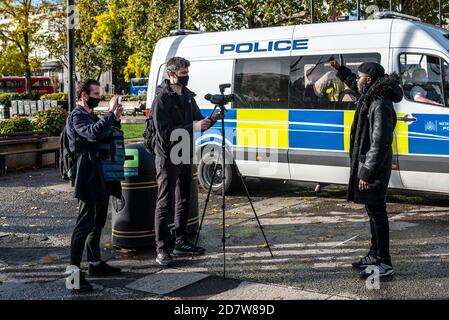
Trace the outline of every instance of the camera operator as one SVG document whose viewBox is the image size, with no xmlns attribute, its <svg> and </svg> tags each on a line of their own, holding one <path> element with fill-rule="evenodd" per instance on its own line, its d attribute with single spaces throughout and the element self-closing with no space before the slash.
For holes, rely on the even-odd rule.
<svg viewBox="0 0 449 320">
<path fill-rule="evenodd" d="M 156 249 L 157 253 L 156 262 L 164 266 L 172 265 L 174 261 L 169 251 L 169 232 L 167 220 L 174 209 L 175 234 L 176 238 L 173 256 L 182 256 L 191 254 L 198 255 L 205 253 L 205 248 L 196 247 L 188 241 L 186 229 L 190 203 L 192 177 L 193 139 L 193 131 L 204 131 L 210 128 L 217 120 L 221 119 L 221 114 L 217 112 L 208 118 L 203 117 L 194 99 L 195 94 L 187 88 L 189 76 L 190 61 L 180 57 L 173 57 L 167 61 L 167 71 L 169 79 L 164 80 L 158 88 L 156 97 L 152 105 L 153 119 L 156 133 L 154 146 L 156 174 L 158 189 L 157 202 L 155 212 L 155 227 Z M 178 143 L 182 143 L 185 147 L 188 143 L 190 153 L 189 163 L 174 164 L 170 156 L 172 147 Z M 184 139 L 173 142 L 170 137 L 175 129 L 183 129 L 188 132 L 189 142 Z"/>
</svg>

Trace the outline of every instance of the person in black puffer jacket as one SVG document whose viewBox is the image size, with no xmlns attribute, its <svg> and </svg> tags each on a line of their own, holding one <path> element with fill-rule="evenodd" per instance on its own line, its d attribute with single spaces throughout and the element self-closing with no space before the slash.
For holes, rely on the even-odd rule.
<svg viewBox="0 0 449 320">
<path fill-rule="evenodd" d="M 398 119 L 392 103 L 402 101 L 403 94 L 400 84 L 400 77 L 396 74 L 386 75 L 383 68 L 380 64 L 372 62 L 362 63 L 358 69 L 357 86 L 359 97 L 350 136 L 350 175 L 347 200 L 365 205 L 370 221 L 371 237 L 371 247 L 369 253 L 363 258 L 352 263 L 354 267 L 364 269 L 361 273 L 361 278 L 368 278 L 374 271 L 371 265 L 378 269 L 380 277 L 390 276 L 394 273 L 389 250 L 389 227 L 386 206 L 386 196 L 391 172 L 393 151 L 392 153 L 393 133 Z"/>
</svg>

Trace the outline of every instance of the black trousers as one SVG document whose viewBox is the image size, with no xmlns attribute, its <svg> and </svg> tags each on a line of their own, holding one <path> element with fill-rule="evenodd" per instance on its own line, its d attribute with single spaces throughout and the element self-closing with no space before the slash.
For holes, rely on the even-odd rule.
<svg viewBox="0 0 449 320">
<path fill-rule="evenodd" d="M 376 254 L 380 258 L 382 262 L 386 263 L 391 264 L 391 258 L 389 248 L 389 225 L 387 213 L 386 208 L 386 203 L 380 203 L 382 204 L 370 205 L 369 204 L 365 206 L 370 221 L 371 239 L 371 251 Z"/>
<path fill-rule="evenodd" d="M 155 233 L 156 249 L 158 253 L 164 251 L 169 253 L 169 237 L 168 218 L 174 216 L 174 221 L 176 242 L 180 242 L 186 239 L 187 233 L 187 225 L 190 206 L 190 202 L 192 177 L 192 172 L 191 165 L 173 165 L 170 160 L 162 157 L 156 156 L 155 162 L 156 168 L 156 176 L 158 188 L 157 200 L 155 212 Z"/>
<path fill-rule="evenodd" d="M 104 228 L 107 219 L 108 207 L 108 202 L 100 203 L 96 204 L 86 203 L 79 201 L 79 215 L 71 239 L 71 264 L 80 267 L 84 249 L 85 247 L 87 251 L 87 262 L 96 262 L 101 260 L 101 256 L 100 241 L 102 229 Z"/>
</svg>

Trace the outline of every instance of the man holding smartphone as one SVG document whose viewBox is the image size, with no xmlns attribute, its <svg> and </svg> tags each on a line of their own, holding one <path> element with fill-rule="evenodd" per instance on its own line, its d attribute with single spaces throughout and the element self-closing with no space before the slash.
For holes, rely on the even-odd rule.
<svg viewBox="0 0 449 320">
<path fill-rule="evenodd" d="M 75 186 L 75 196 L 79 202 L 79 215 L 71 238 L 70 261 L 70 266 L 67 267 L 66 274 L 71 274 L 76 271 L 79 275 L 79 286 L 72 289 L 79 292 L 88 291 L 93 289 L 80 270 L 84 247 L 87 251 L 88 269 L 90 276 L 106 276 L 120 274 L 120 269 L 109 265 L 101 259 L 100 238 L 107 219 L 109 199 L 110 195 L 121 198 L 121 188 L 119 182 L 104 182 L 99 156 L 99 148 L 100 142 L 111 133 L 112 126 L 119 127 L 123 110 L 118 96 L 114 96 L 109 103 L 109 112 L 100 119 L 93 112 L 100 102 L 100 85 L 97 80 L 87 79 L 78 83 L 77 92 L 77 105 L 67 118 L 67 123 L 65 128 L 68 139 L 70 151 L 75 155 L 77 167 L 74 180 Z"/>
</svg>

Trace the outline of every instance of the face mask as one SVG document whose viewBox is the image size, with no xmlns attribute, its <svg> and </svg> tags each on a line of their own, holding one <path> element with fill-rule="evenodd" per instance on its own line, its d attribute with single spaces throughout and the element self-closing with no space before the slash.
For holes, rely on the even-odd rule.
<svg viewBox="0 0 449 320">
<path fill-rule="evenodd" d="M 428 77 L 424 77 L 422 78 L 421 78 L 419 82 L 422 84 L 427 84 L 429 80 Z"/>
<path fill-rule="evenodd" d="M 94 98 L 89 96 L 89 98 L 87 102 L 87 106 L 88 105 L 90 109 L 92 109 L 96 108 L 99 104 L 101 100 L 102 99 Z"/>
<path fill-rule="evenodd" d="M 178 78 L 177 83 L 185 87 L 187 86 L 189 80 L 189 76 L 178 76 Z"/>
</svg>

